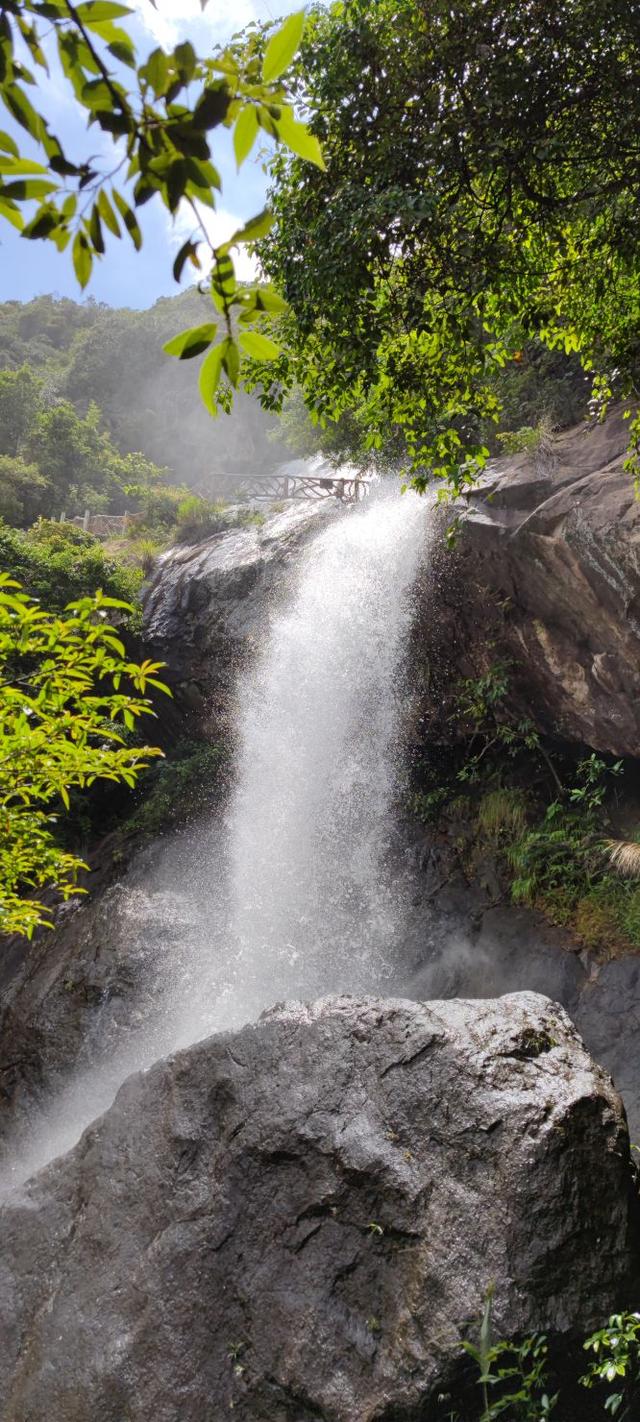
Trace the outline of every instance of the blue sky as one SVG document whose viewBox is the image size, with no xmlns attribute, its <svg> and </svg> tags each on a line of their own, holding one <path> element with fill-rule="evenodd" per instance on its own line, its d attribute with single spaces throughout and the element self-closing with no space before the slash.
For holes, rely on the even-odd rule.
<svg viewBox="0 0 640 1422">
<path fill-rule="evenodd" d="M 174 223 L 160 202 L 152 201 L 138 213 L 145 243 L 137 255 L 128 239 L 109 239 L 106 256 L 95 264 L 92 278 L 83 295 L 114 306 L 148 307 L 160 296 L 176 294 L 177 288 L 171 273 L 172 256 L 191 229 L 191 222 L 185 227 L 179 215 Z M 203 14 L 199 0 L 158 0 L 155 11 L 149 0 L 127 0 L 135 14 L 127 23 L 142 55 L 160 43 L 166 47 L 188 37 L 202 55 L 253 20 L 270 20 L 300 8 L 300 0 L 210 0 Z M 0 300 L 27 300 L 47 292 L 82 300 L 72 269 L 69 251 L 60 255 L 50 241 L 25 241 L 5 223 L 0 232 Z M 216 130 L 213 143 L 214 159 L 222 177 L 223 191 L 215 214 L 205 209 L 207 227 L 216 240 L 225 240 L 242 220 L 263 207 L 267 184 L 259 157 L 249 156 L 238 175 L 227 130 Z M 85 118 L 54 63 L 50 79 L 40 86 L 43 109 L 71 156 L 105 151 L 109 140 L 94 127 L 88 134 Z M 248 277 L 251 273 L 244 256 L 238 274 Z M 19 130 L 19 140 L 25 152 L 28 145 L 24 131 Z M 9 127 L 3 115 L 3 126 Z"/>
</svg>

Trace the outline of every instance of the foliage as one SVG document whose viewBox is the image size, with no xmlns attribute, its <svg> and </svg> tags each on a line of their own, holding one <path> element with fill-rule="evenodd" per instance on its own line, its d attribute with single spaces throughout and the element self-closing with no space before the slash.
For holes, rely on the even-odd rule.
<svg viewBox="0 0 640 1422">
<path fill-rule="evenodd" d="M 478 1370 L 477 1384 L 481 1390 L 483 1406 L 479 1422 L 495 1422 L 503 1416 L 506 1422 L 543 1422 L 556 1413 L 558 1402 L 562 1413 L 561 1393 L 550 1394 L 548 1378 L 549 1370 L 548 1344 L 545 1335 L 535 1334 L 517 1342 L 494 1338 L 492 1332 L 492 1310 L 493 1288 L 487 1294 L 477 1342 L 464 1341 L 463 1347 L 476 1363 Z M 586 1389 L 610 1387 L 614 1383 L 618 1388 L 603 1399 L 604 1413 L 620 1422 L 631 1419 L 640 1398 L 640 1313 L 625 1313 L 610 1316 L 607 1325 L 591 1334 L 583 1343 L 584 1350 L 591 1355 L 588 1370 L 578 1381 Z"/>
<path fill-rule="evenodd" d="M 450 836 L 465 872 L 472 875 L 490 854 L 515 902 L 533 906 L 587 947 L 605 955 L 640 949 L 640 838 L 640 828 L 626 840 L 613 839 L 610 812 L 625 772 L 622 761 L 608 761 L 591 751 L 576 762 L 555 746 L 548 746 L 527 720 L 521 720 L 512 695 L 508 664 L 497 661 L 479 676 L 461 681 L 451 722 L 457 739 L 444 764 L 428 754 L 415 768 L 416 781 L 409 799 L 409 811 L 426 824 L 434 824 Z"/>
<path fill-rule="evenodd" d="M 194 229 L 176 256 L 172 272 L 178 282 L 187 263 L 202 272 L 201 245 L 208 245 L 211 263 L 209 290 L 213 305 L 208 322 L 168 343 L 169 352 L 185 359 L 212 346 L 200 374 L 201 397 L 212 414 L 223 371 L 230 389 L 237 386 L 242 354 L 269 360 L 277 347 L 259 328 L 264 315 L 285 306 L 274 292 L 237 286 L 232 249 L 265 235 L 271 220 L 265 212 L 247 221 L 224 245 L 212 246 L 201 218 L 199 204 L 214 208 L 222 179 L 212 160 L 210 134 L 221 126 L 231 129 L 238 168 L 253 149 L 261 131 L 311 163 L 323 166 L 318 141 L 294 115 L 283 77 L 299 47 L 304 24 L 304 13 L 291 15 L 270 35 L 260 26 L 210 56 L 198 56 L 189 40 L 168 51 L 158 47 L 140 64 L 130 34 L 121 22 L 135 12 L 125 5 L 96 0 L 74 5 L 68 0 L 12 0 L 0 13 L 0 99 L 13 122 L 25 129 L 40 160 L 36 161 L 20 150 L 12 135 L 0 132 L 0 218 L 15 225 L 26 239 L 52 241 L 61 252 L 69 246 L 79 286 L 87 286 L 95 260 L 104 256 L 109 240 L 127 237 L 139 251 L 143 241 L 136 210 L 156 198 L 173 214 L 189 211 Z M 104 160 L 68 155 L 38 106 L 37 71 L 49 72 L 49 53 L 56 48 L 70 96 L 102 135 L 94 149 Z M 215 346 L 218 328 L 214 311 L 222 316 L 225 335 Z M 242 325 L 239 336 L 231 322 L 232 313 Z"/>
<path fill-rule="evenodd" d="M 167 690 L 157 677 L 161 664 L 148 661 L 138 665 L 127 659 L 123 643 L 106 619 L 109 609 L 127 610 L 126 605 L 101 593 L 70 604 L 63 615 L 45 610 L 21 591 L 18 582 L 0 574 L 0 726 L 3 734 L 0 755 L 0 932 L 31 935 L 37 926 L 51 924 L 51 910 L 36 896 L 49 889 L 65 899 L 79 892 L 77 873 L 86 867 L 78 857 L 61 849 L 55 839 L 58 807 L 69 808 L 69 792 L 75 787 L 91 786 L 96 780 L 121 781 L 131 786 L 159 751 L 145 745 L 129 747 L 125 740 L 143 715 L 154 715 L 148 689 Z"/>
<path fill-rule="evenodd" d="M 17 370 L 0 370 L 0 446 L 7 452 L 0 455 L 3 483 L 0 506 L 7 521 L 25 526 L 39 516 L 64 513 L 73 516 L 85 511 L 121 513 L 139 501 L 150 487 L 163 479 L 164 472 L 139 453 L 119 453 L 105 429 L 99 407 L 92 401 L 82 416 L 71 402 L 54 395 L 26 364 Z"/>
<path fill-rule="evenodd" d="M 21 457 L 0 454 L 0 520 L 13 525 L 24 525 L 32 523 L 39 513 L 48 487 L 48 481 L 41 473 L 36 465 L 25 462 Z"/>
<path fill-rule="evenodd" d="M 552 429 L 549 420 L 541 420 L 536 426 L 525 425 L 514 431 L 505 431 L 496 435 L 496 439 L 503 453 L 507 455 L 515 455 L 522 452 L 527 453 L 548 453 L 552 446 Z"/>
<path fill-rule="evenodd" d="M 89 534 L 71 525 L 42 520 L 26 533 L 0 524 L 0 562 L 5 573 L 18 580 L 30 596 L 52 611 L 60 612 L 72 601 L 91 596 L 98 586 L 109 597 L 128 604 L 137 603 L 141 578 L 139 572 L 107 557 L 101 544 Z M 135 607 L 125 614 L 121 613 L 124 626 L 135 629 L 139 622 L 139 610 Z"/>
<path fill-rule="evenodd" d="M 599 378 L 601 393 L 635 394 L 638 373 L 640 310 L 639 238 L 636 214 L 640 174 L 637 143 L 640 99 L 637 4 L 608 0 L 572 0 L 558 8 L 520 0 L 464 0 L 416 7 L 412 0 L 344 0 L 327 8 L 317 5 L 306 28 L 298 72 L 299 93 L 323 148 L 327 170 L 308 168 L 281 152 L 272 160 L 274 226 L 260 245 L 261 260 L 291 308 L 280 331 L 286 350 L 271 370 L 258 362 L 256 372 L 278 404 L 283 390 L 297 382 L 318 419 L 329 420 L 355 409 L 373 449 L 383 447 L 389 431 L 401 431 L 415 483 L 423 488 L 427 469 L 455 490 L 473 481 L 488 452 L 482 433 L 500 413 L 495 373 L 519 366 L 530 342 L 578 358 L 583 368 Z"/>
<path fill-rule="evenodd" d="M 512 758 L 524 750 L 544 753 L 539 736 L 530 720 L 512 713 L 509 703 L 510 683 L 510 668 L 508 662 L 496 662 L 478 677 L 462 679 L 458 691 L 457 704 L 451 720 L 469 736 L 469 752 L 458 774 L 459 780 L 473 782 L 482 776 L 485 757 L 503 751 Z M 471 753 L 479 740 L 482 746 L 475 754 Z"/>
<path fill-rule="evenodd" d="M 178 504 L 176 518 L 176 535 L 179 542 L 196 542 L 222 530 L 229 525 L 225 505 L 222 501 L 211 502 L 189 495 Z"/>
<path fill-rule="evenodd" d="M 640 1314 L 635 1313 L 613 1315 L 609 1318 L 607 1326 L 591 1334 L 584 1343 L 585 1350 L 593 1355 L 587 1372 L 581 1380 L 585 1387 L 591 1388 L 600 1384 L 618 1384 L 622 1389 L 609 1394 L 604 1404 L 606 1412 L 620 1420 L 631 1417 L 631 1406 L 639 1401 L 640 1375 Z"/>
<path fill-rule="evenodd" d="M 150 492 L 170 480 L 184 498 L 189 489 L 213 498 L 231 473 L 253 471 L 257 459 L 275 465 L 286 457 L 285 445 L 278 443 L 277 419 L 262 410 L 257 399 L 239 389 L 231 415 L 212 429 L 211 420 L 200 399 L 192 363 L 172 361 L 161 349 L 177 327 L 211 320 L 211 300 L 192 286 L 175 297 L 160 299 L 150 310 L 118 310 L 99 305 L 90 299 L 83 304 L 47 296 L 23 304 L 16 302 L 0 303 L 0 366 L 15 367 L 0 373 L 0 447 L 7 441 L 14 453 L 34 426 L 36 414 L 61 399 L 72 403 L 80 420 L 96 402 L 101 412 L 100 426 L 111 442 L 104 456 L 115 477 L 113 509 L 142 507 Z M 15 376 L 25 364 L 36 391 L 30 401 L 16 387 Z M 122 461 L 131 453 L 139 463 L 138 471 L 127 469 Z M 66 499 L 66 513 L 83 512 Z M 50 513 L 49 506 L 40 503 L 39 512 Z M 42 464 L 43 477 L 47 472 L 45 454 Z M 148 473 L 139 465 L 144 456 Z M 20 424 L 20 439 L 13 433 Z"/>
<path fill-rule="evenodd" d="M 138 539 L 135 545 L 137 555 L 143 575 L 148 576 L 152 571 L 160 549 L 159 545 L 152 539 L 148 538 Z"/>
<path fill-rule="evenodd" d="M 522 791 L 501 787 L 487 793 L 481 799 L 478 810 L 478 826 L 481 834 L 493 840 L 504 834 L 512 840 L 524 832 L 526 825 L 526 801 Z"/>
<path fill-rule="evenodd" d="M 478 1383 L 482 1390 L 483 1406 L 480 1422 L 497 1422 L 498 1418 L 505 1417 L 507 1422 L 544 1422 L 555 1410 L 557 1395 L 549 1396 L 547 1380 L 547 1341 L 544 1335 L 530 1336 L 518 1343 L 494 1339 L 492 1335 L 492 1310 L 494 1289 L 490 1287 L 487 1292 L 477 1345 L 467 1340 L 463 1345 L 465 1350 L 475 1361 L 479 1370 Z"/>
<path fill-rule="evenodd" d="M 17 369 L 0 371 L 0 456 L 16 456 L 22 453 L 25 438 L 34 425 L 42 397 L 42 382 L 27 363 Z"/>
<path fill-rule="evenodd" d="M 147 839 L 155 838 L 164 831 L 202 811 L 210 794 L 218 786 L 225 764 L 225 751 L 221 745 L 185 740 L 178 743 L 167 758 L 151 767 L 137 796 L 139 802 L 122 827 L 126 832 Z"/>
</svg>

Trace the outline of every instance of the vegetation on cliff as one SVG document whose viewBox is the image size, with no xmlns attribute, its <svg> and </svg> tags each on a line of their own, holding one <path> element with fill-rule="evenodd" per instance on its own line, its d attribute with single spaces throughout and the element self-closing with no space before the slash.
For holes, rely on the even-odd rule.
<svg viewBox="0 0 640 1422">
<path fill-rule="evenodd" d="M 611 390 L 626 397 L 637 391 L 640 310 L 640 250 L 636 213 L 640 174 L 638 159 L 638 6 L 619 0 L 572 0 L 559 8 L 525 0 L 469 0 L 418 7 L 410 0 L 348 0 L 312 11 L 297 69 L 300 99 L 323 146 L 325 169 L 306 168 L 293 157 L 278 153 L 272 163 L 275 225 L 259 247 L 266 268 L 288 301 L 291 313 L 282 323 L 286 351 L 272 368 L 257 371 L 278 404 L 286 387 L 297 381 L 318 421 L 352 417 L 371 449 L 383 448 L 392 432 L 419 488 L 434 474 L 455 490 L 472 481 L 487 455 L 482 431 L 500 414 L 499 371 L 519 363 L 529 341 L 543 344 L 550 352 L 576 353 L 600 400 Z"/>
</svg>

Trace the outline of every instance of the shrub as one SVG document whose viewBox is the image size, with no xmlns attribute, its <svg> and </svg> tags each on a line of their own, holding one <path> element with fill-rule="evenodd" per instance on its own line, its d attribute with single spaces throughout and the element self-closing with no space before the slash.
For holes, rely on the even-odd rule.
<svg viewBox="0 0 640 1422">
<path fill-rule="evenodd" d="M 225 517 L 226 507 L 224 501 L 211 502 L 193 495 L 182 500 L 177 508 L 176 527 L 177 541 L 187 543 L 200 541 L 221 531 L 229 525 L 229 519 Z"/>
<path fill-rule="evenodd" d="M 536 426 L 523 426 L 517 430 L 498 433 L 495 438 L 499 443 L 504 454 L 513 456 L 522 453 L 550 453 L 553 443 L 553 429 L 550 421 L 543 417 Z"/>
<path fill-rule="evenodd" d="M 155 837 L 164 830 L 200 812 L 205 806 L 209 796 L 218 786 L 227 755 L 221 745 L 185 740 L 174 747 L 169 758 L 154 765 L 145 778 L 143 796 L 126 823 L 126 830 L 145 839 Z"/>
<path fill-rule="evenodd" d="M 124 625 L 137 630 L 140 618 L 138 595 L 142 577 L 140 570 L 125 566 L 106 556 L 99 540 L 72 525 L 42 520 L 25 533 L 0 523 L 0 562 L 2 569 L 20 582 L 28 594 L 53 611 L 61 611 L 72 601 L 91 595 L 99 588 L 108 596 L 134 605 L 134 612 L 124 619 Z"/>
<path fill-rule="evenodd" d="M 148 689 L 168 690 L 156 677 L 161 664 L 147 661 L 138 666 L 129 660 L 125 648 L 106 618 L 115 601 L 100 594 L 79 600 L 63 615 L 38 608 L 5 573 L 0 576 L 0 729 L 4 749 L 0 762 L 0 933 L 31 936 L 38 925 L 51 925 L 51 910 L 36 897 L 45 890 L 54 891 L 64 899 L 82 891 L 77 885 L 78 872 L 87 867 L 76 855 L 66 852 L 55 837 L 59 810 L 70 808 L 70 791 L 104 781 L 133 785 L 152 757 L 163 754 L 156 747 L 125 745 L 126 733 L 134 731 L 140 717 L 154 714 Z"/>
</svg>

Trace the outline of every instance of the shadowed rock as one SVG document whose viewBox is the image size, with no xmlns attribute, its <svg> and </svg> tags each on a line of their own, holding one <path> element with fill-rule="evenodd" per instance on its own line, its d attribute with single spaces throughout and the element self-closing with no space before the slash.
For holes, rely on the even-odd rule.
<svg viewBox="0 0 640 1422">
<path fill-rule="evenodd" d="M 438 593 L 438 626 L 424 626 L 425 640 L 440 643 L 450 676 L 472 675 L 502 657 L 512 661 L 511 684 L 524 712 L 541 731 L 619 755 L 640 756 L 640 508 L 631 474 L 624 468 L 630 428 L 617 411 L 601 426 L 582 425 L 555 438 L 548 449 L 497 461 L 463 513 L 457 558 L 443 558 Z M 432 595 L 429 588 L 425 619 L 428 625 Z"/>
<path fill-rule="evenodd" d="M 416 1003 L 338 998 L 280 1008 L 240 1032 L 214 1037 L 127 1081 L 111 1110 L 87 1131 L 75 1150 L 43 1171 L 0 1212 L 0 1417 L 7 1422 L 218 1422 L 230 1415 L 242 1422 L 348 1422 L 410 1417 L 442 1386 L 455 1385 L 462 1336 L 479 1317 L 488 1282 L 496 1283 L 496 1328 L 510 1334 L 543 1327 L 554 1339 L 588 1327 L 626 1299 L 636 1260 L 627 1132 L 621 1105 L 606 1075 L 592 1063 L 564 1011 L 534 993 L 492 1001 Z"/>
</svg>

